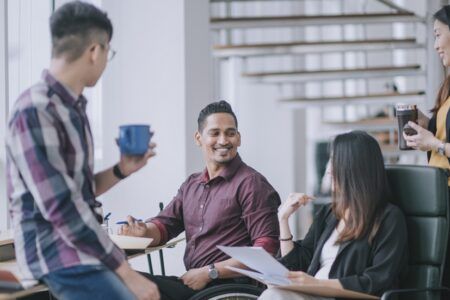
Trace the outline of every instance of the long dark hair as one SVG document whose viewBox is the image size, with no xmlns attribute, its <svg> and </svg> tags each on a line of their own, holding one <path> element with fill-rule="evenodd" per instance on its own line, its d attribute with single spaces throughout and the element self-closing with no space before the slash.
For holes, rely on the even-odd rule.
<svg viewBox="0 0 450 300">
<path fill-rule="evenodd" d="M 442 84 L 438 92 L 436 100 L 434 107 L 429 111 L 436 114 L 439 109 L 442 105 L 450 96 L 450 76 L 448 76 L 446 67 L 444 67 L 444 73 L 446 77 Z M 450 30 L 450 5 L 445 5 L 440 9 L 433 15 L 434 19 L 442 23 L 448 25 Z"/>
<path fill-rule="evenodd" d="M 332 173 L 334 187 L 332 195 L 332 209 L 338 220 L 345 219 L 345 227 L 339 235 L 337 243 L 341 243 L 350 240 L 359 239 L 368 235 L 369 239 L 369 243 L 371 243 L 380 225 L 383 212 L 391 196 L 381 150 L 376 140 L 364 131 L 354 131 L 343 134 L 336 136 L 332 146 Z M 348 209 L 348 215 L 344 214 Z"/>
</svg>

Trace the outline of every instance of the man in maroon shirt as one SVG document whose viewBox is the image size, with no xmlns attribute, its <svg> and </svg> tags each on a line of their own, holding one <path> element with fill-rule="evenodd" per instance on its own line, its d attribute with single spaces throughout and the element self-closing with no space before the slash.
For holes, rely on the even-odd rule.
<svg viewBox="0 0 450 300">
<path fill-rule="evenodd" d="M 156 217 L 140 222 L 129 216 L 128 223 L 121 228 L 121 234 L 154 238 L 152 245 L 160 245 L 175 237 L 185 230 L 187 243 L 184 258 L 184 262 L 187 272 L 179 278 L 175 277 L 149 276 L 158 285 L 163 299 L 187 299 L 198 291 L 210 285 L 231 281 L 240 275 L 228 270 L 226 266 L 245 268 L 242 264 L 226 255 L 218 249 L 216 245 L 237 246 L 260 246 L 274 255 L 278 250 L 279 226 L 277 220 L 277 209 L 280 204 L 279 195 L 262 175 L 244 163 L 236 150 L 241 145 L 241 137 L 237 127 L 237 119 L 229 104 L 224 101 L 208 104 L 200 113 L 198 119 L 198 130 L 195 135 L 195 141 L 202 150 L 206 164 L 204 172 L 192 174 L 181 186 L 177 194 L 165 209 Z"/>
</svg>

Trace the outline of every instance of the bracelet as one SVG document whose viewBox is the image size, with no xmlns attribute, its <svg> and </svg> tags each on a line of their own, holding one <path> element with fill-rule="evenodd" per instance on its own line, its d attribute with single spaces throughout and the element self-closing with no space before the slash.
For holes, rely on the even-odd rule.
<svg viewBox="0 0 450 300">
<path fill-rule="evenodd" d="M 127 176 L 123 174 L 119 167 L 119 164 L 115 164 L 117 165 L 114 165 L 113 169 L 113 173 L 117 178 L 121 180 L 126 178 Z"/>
<path fill-rule="evenodd" d="M 284 238 L 279 238 L 279 241 L 291 241 L 293 238 L 292 233 L 291 236 L 288 238 L 282 239 Z"/>
</svg>

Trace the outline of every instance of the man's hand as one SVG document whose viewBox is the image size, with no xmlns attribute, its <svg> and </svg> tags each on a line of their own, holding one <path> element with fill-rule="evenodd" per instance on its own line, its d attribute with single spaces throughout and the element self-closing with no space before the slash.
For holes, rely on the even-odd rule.
<svg viewBox="0 0 450 300">
<path fill-rule="evenodd" d="M 133 294 L 140 300 L 159 300 L 160 296 L 158 288 L 154 283 L 130 268 L 128 262 L 124 261 L 119 267 L 116 271 L 117 274 Z"/>
<path fill-rule="evenodd" d="M 192 269 L 188 271 L 183 275 L 179 278 L 183 281 L 183 283 L 189 287 L 194 290 L 200 290 L 206 287 L 206 286 L 211 280 L 208 275 L 208 267 L 201 267 L 203 268 Z"/>
<path fill-rule="evenodd" d="M 144 155 L 138 156 L 121 155 L 120 161 L 119 163 L 119 167 L 124 176 L 128 176 L 145 166 L 150 158 L 156 155 L 155 151 L 154 153 L 154 148 L 156 147 L 156 143 L 150 143 L 149 146 L 148 150 Z"/>
<path fill-rule="evenodd" d="M 128 224 L 123 225 L 119 228 L 118 233 L 120 235 L 124 235 L 140 237 L 148 237 L 147 232 L 147 227 L 145 223 L 140 221 L 137 221 L 134 217 L 130 216 L 127 216 L 127 220 Z"/>
</svg>

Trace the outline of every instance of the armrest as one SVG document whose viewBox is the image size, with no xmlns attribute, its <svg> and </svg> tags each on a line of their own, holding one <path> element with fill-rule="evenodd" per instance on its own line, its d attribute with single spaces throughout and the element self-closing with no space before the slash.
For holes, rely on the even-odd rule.
<svg viewBox="0 0 450 300">
<path fill-rule="evenodd" d="M 434 287 L 430 288 L 412 289 L 401 289 L 389 290 L 382 294 L 381 300 L 386 300 L 391 299 L 392 295 L 403 294 L 410 294 L 414 293 L 414 294 L 418 293 L 431 292 L 443 292 L 447 294 L 450 294 L 450 289 L 445 287 Z"/>
</svg>

